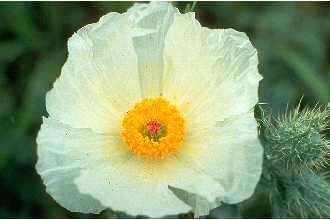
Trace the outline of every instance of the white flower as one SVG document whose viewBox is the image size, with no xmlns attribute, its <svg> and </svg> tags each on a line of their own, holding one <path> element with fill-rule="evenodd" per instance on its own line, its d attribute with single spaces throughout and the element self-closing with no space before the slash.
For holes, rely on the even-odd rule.
<svg viewBox="0 0 330 220">
<path fill-rule="evenodd" d="M 237 203 L 251 196 L 260 177 L 262 161 L 262 148 L 258 140 L 257 125 L 253 113 L 253 109 L 258 100 L 258 85 L 261 78 L 257 70 L 258 60 L 256 51 L 245 34 L 231 29 L 212 30 L 200 26 L 193 13 L 182 14 L 170 4 L 162 2 L 148 4 L 136 4 L 124 14 L 110 13 L 104 16 L 96 23 L 83 27 L 68 40 L 69 54 L 60 76 L 56 81 L 52 90 L 47 94 L 46 105 L 49 117 L 44 119 L 37 139 L 38 147 L 38 162 L 36 167 L 44 182 L 48 193 L 59 203 L 70 211 L 88 213 L 98 213 L 107 208 L 126 212 L 132 215 L 144 215 L 155 217 L 186 212 L 193 210 L 203 215 L 221 203 Z M 179 192 L 186 193 L 189 199 L 178 198 Z"/>
</svg>

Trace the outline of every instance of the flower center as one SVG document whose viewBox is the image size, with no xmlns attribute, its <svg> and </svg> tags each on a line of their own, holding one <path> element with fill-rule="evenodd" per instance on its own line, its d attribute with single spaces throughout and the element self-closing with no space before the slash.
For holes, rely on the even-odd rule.
<svg viewBox="0 0 330 220">
<path fill-rule="evenodd" d="M 154 98 L 148 98 L 144 99 L 135 105 L 132 109 L 128 111 L 123 120 L 122 125 L 122 136 L 123 140 L 134 154 L 145 156 L 150 159 L 163 159 L 167 156 L 175 152 L 179 147 L 183 140 L 185 132 L 185 123 L 183 118 L 177 108 L 162 97 L 158 97 Z"/>
<path fill-rule="evenodd" d="M 146 136 L 147 136 L 151 139 L 157 141 L 162 137 L 166 135 L 166 126 L 161 124 L 161 123 L 159 120 L 153 119 L 146 122 L 143 133 L 145 137 Z"/>
<path fill-rule="evenodd" d="M 151 120 L 147 122 L 146 125 L 148 132 L 155 134 L 156 133 L 160 130 L 161 126 L 161 123 L 157 120 Z"/>
</svg>

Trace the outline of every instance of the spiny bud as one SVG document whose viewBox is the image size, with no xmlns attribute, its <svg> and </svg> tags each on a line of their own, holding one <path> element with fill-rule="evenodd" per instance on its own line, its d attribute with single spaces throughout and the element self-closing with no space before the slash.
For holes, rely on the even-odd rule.
<svg viewBox="0 0 330 220">
<path fill-rule="evenodd" d="M 303 172 L 302 175 L 298 175 L 291 178 L 286 181 L 287 188 L 286 193 L 287 204 L 288 212 L 290 217 L 299 218 L 330 218 L 330 185 L 327 181 L 327 174 L 324 173 L 317 175 L 311 172 Z"/>
<path fill-rule="evenodd" d="M 321 110 L 320 108 L 306 109 L 299 112 L 299 107 L 293 111 L 286 113 L 275 118 L 264 118 L 262 121 L 264 128 L 264 134 L 267 148 L 269 148 L 268 152 L 268 156 L 271 161 L 279 166 L 287 170 L 292 170 L 300 172 L 305 169 L 312 170 L 317 169 L 327 164 L 327 158 L 330 150 L 329 145 L 329 141 L 327 141 L 323 133 L 327 128 L 327 118 L 329 114 L 329 110 Z"/>
</svg>

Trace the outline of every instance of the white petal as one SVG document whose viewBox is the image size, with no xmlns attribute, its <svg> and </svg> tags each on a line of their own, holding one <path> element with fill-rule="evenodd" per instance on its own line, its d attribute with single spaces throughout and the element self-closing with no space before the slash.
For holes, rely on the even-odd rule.
<svg viewBox="0 0 330 220">
<path fill-rule="evenodd" d="M 263 149 L 258 139 L 256 122 L 252 112 L 238 116 L 234 116 L 216 124 L 216 126 L 209 128 L 202 133 L 190 135 L 186 139 L 185 147 L 180 152 L 179 159 L 186 160 L 193 164 L 191 167 L 198 168 L 218 181 L 224 187 L 224 193 L 221 200 L 227 203 L 237 203 L 251 196 L 259 179 L 261 174 L 263 154 Z"/>
<path fill-rule="evenodd" d="M 215 201 L 218 194 L 223 196 L 223 188 L 213 179 L 198 170 L 193 169 L 185 162 L 180 161 L 174 157 L 169 157 L 162 161 L 154 161 L 140 158 L 133 154 L 132 157 L 116 167 L 105 164 L 94 169 L 85 170 L 76 182 L 81 192 L 89 194 L 100 201 L 104 206 L 111 207 L 115 210 L 119 210 L 124 211 L 132 215 L 146 215 L 152 217 L 161 217 L 166 215 L 182 213 L 190 211 L 191 207 L 176 197 L 167 187 L 171 186 L 205 197 L 209 201 Z"/>
<path fill-rule="evenodd" d="M 200 171 L 192 169 L 184 160 L 180 161 L 175 157 L 170 157 L 162 161 L 147 160 L 129 152 L 120 137 L 98 134 L 89 129 L 72 128 L 50 118 L 45 119 L 37 139 L 38 147 L 38 157 L 37 170 L 44 182 L 50 195 L 63 206 L 69 210 L 87 213 L 98 213 L 106 207 L 126 212 L 133 215 L 144 215 L 158 217 L 170 214 L 176 214 L 190 211 L 191 207 L 176 197 L 167 187 L 172 186 L 203 197 L 208 201 L 215 201 L 218 195 L 223 195 L 223 188 L 214 180 Z"/>
<path fill-rule="evenodd" d="M 118 133 L 123 114 L 136 102 L 141 98 L 141 96 L 137 66 L 137 60 L 132 41 L 133 35 L 131 25 L 128 20 L 127 16 L 114 13 L 111 13 L 102 17 L 98 23 L 85 26 L 70 38 L 68 44 L 69 53 L 67 61 L 63 67 L 61 75 L 54 84 L 54 88 L 47 94 L 47 110 L 50 115 L 60 121 L 77 128 L 91 128 L 97 132 Z"/>
<path fill-rule="evenodd" d="M 164 57 L 165 61 L 164 80 L 164 95 L 178 106 L 183 113 L 190 124 L 188 127 L 205 126 L 222 120 L 233 115 L 237 115 L 251 110 L 258 100 L 258 84 L 261 78 L 257 70 L 258 61 L 256 51 L 244 33 L 237 32 L 231 29 L 219 30 L 211 30 L 200 26 L 193 13 L 183 14 L 176 14 L 166 37 L 165 42 Z"/>
<path fill-rule="evenodd" d="M 49 118 L 45 118 L 37 138 L 38 148 L 37 147 L 38 160 L 36 168 L 42 178 L 48 193 L 60 204 L 71 211 L 87 213 L 98 213 L 105 208 L 100 202 L 85 194 L 81 194 L 74 183 L 74 181 L 80 174 L 81 170 L 94 166 L 102 161 L 109 161 L 110 155 L 113 163 L 126 152 L 111 146 L 116 146 L 116 138 L 108 136 L 95 134 L 91 129 L 81 129 L 71 128 L 55 120 Z"/>
<path fill-rule="evenodd" d="M 187 204 L 191 206 L 193 210 L 194 216 L 194 218 L 198 218 L 201 216 L 205 216 L 209 214 L 211 210 L 220 206 L 222 201 L 218 201 L 221 199 L 218 199 L 214 201 L 210 201 L 206 199 L 206 198 L 194 193 L 190 193 L 186 191 L 176 188 L 170 186 L 169 189 L 179 198 Z"/>
<path fill-rule="evenodd" d="M 258 101 L 258 84 L 261 78 L 257 70 L 258 61 L 256 51 L 245 34 L 230 29 L 222 30 L 213 30 L 202 28 L 192 13 L 182 15 L 176 13 L 173 23 L 168 32 L 165 41 L 164 57 L 165 61 L 164 80 L 164 96 L 177 105 L 186 118 L 187 135 L 185 139 L 184 147 L 179 151 L 179 158 L 190 163 L 192 167 L 199 169 L 217 180 L 224 188 L 224 194 L 219 196 L 222 201 L 229 203 L 235 203 L 250 197 L 260 177 L 262 158 L 262 149 L 257 136 L 256 122 L 252 113 L 248 113 Z"/>
<path fill-rule="evenodd" d="M 89 194 L 101 202 L 105 207 L 110 207 L 114 210 L 123 211 L 131 215 L 144 215 L 152 217 L 160 217 L 169 214 L 176 214 L 190 211 L 190 207 L 186 205 L 167 189 L 167 185 L 156 182 L 148 181 L 148 179 L 138 168 L 130 167 L 130 161 L 127 161 L 117 167 L 113 167 L 108 166 L 104 167 L 100 167 L 83 172 L 81 176 L 75 181 L 81 192 Z"/>
<path fill-rule="evenodd" d="M 148 4 L 136 4 L 128 10 L 129 17 L 134 27 L 142 29 L 150 30 L 148 34 L 138 36 L 133 39 L 138 59 L 138 66 L 142 92 L 142 96 L 159 96 L 161 93 L 161 82 L 163 71 L 163 52 L 165 36 L 173 20 L 173 14 L 179 11 L 169 3 L 165 2 L 152 2 Z"/>
</svg>

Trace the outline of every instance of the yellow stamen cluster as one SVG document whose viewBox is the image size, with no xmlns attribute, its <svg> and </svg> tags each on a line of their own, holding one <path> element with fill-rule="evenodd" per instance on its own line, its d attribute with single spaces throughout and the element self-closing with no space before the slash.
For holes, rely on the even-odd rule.
<svg viewBox="0 0 330 220">
<path fill-rule="evenodd" d="M 185 123 L 183 118 L 177 108 L 161 97 L 154 98 L 147 98 L 136 104 L 132 109 L 128 111 L 123 120 L 122 124 L 123 128 L 122 133 L 122 137 L 124 141 L 128 146 L 131 151 L 139 155 L 145 156 L 151 159 L 163 159 L 170 154 L 176 151 L 179 147 L 183 140 L 185 132 Z M 159 138 L 155 139 L 147 135 L 145 131 L 148 122 L 157 120 L 165 130 Z"/>
</svg>

